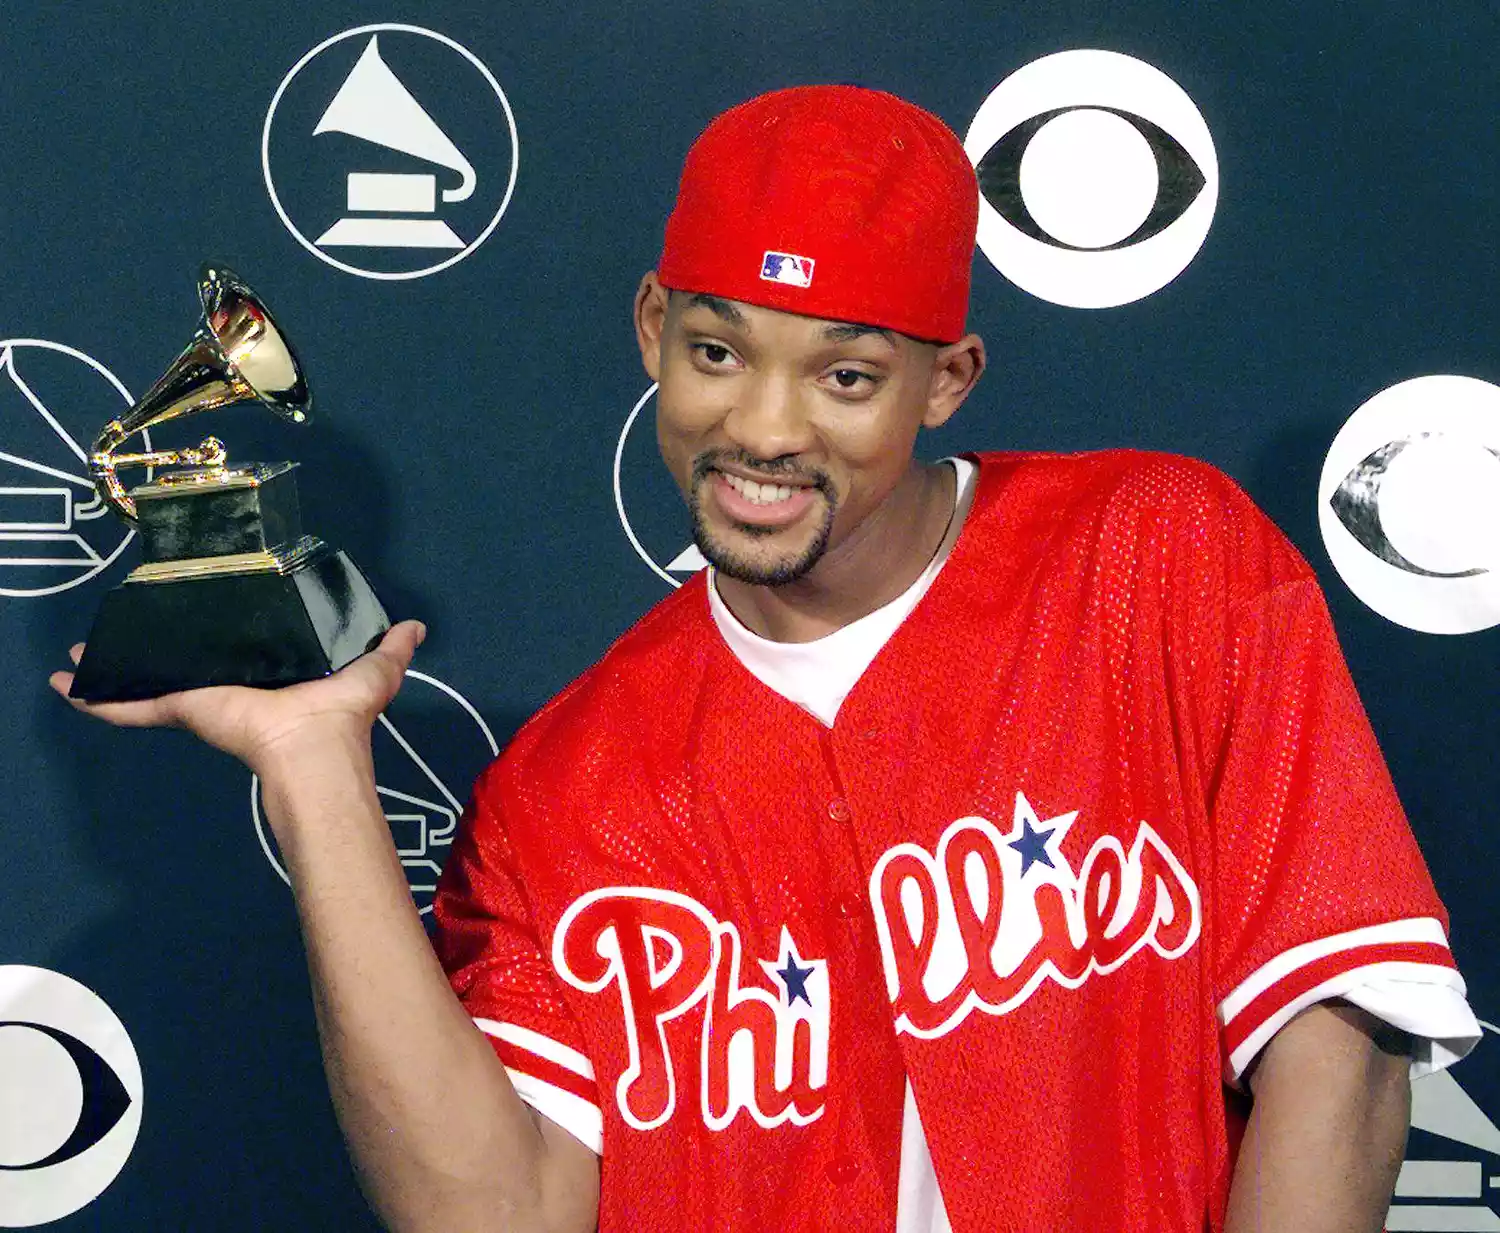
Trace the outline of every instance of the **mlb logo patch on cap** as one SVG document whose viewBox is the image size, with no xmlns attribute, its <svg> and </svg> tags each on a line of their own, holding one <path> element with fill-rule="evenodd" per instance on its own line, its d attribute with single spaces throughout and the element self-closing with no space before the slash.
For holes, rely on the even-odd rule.
<svg viewBox="0 0 1500 1233">
<path fill-rule="evenodd" d="M 807 288 L 812 280 L 814 264 L 813 259 L 791 254 L 769 251 L 764 254 L 760 276 L 763 280 Z"/>
</svg>

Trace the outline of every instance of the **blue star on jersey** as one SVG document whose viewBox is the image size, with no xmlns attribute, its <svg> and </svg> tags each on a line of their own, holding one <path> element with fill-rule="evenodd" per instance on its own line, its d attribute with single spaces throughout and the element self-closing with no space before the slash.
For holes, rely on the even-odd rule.
<svg viewBox="0 0 1500 1233">
<path fill-rule="evenodd" d="M 1032 829 L 1031 820 L 1023 817 L 1022 821 L 1023 831 L 1020 837 L 1010 841 L 1008 845 L 1020 853 L 1023 861 L 1022 870 L 1023 878 L 1033 863 L 1040 863 L 1052 868 L 1056 868 L 1047 847 L 1055 833 L 1055 828 L 1040 830 Z"/>
<path fill-rule="evenodd" d="M 1073 874 L 1059 848 L 1077 816 L 1077 810 L 1042 820 L 1023 793 L 1018 793 L 1012 828 L 1000 841 L 1005 849 L 1015 852 L 1020 859 L 1020 875 L 1024 880 L 1036 865 L 1044 869 L 1034 875 L 1042 881 L 1062 885 L 1057 880 L 1070 878 Z"/>
<path fill-rule="evenodd" d="M 813 999 L 808 989 L 808 981 L 823 964 L 817 960 L 804 960 L 797 950 L 788 930 L 782 927 L 779 967 L 768 961 L 760 960 L 761 967 L 781 986 L 784 1002 L 790 1006 L 798 1000 L 809 1006 L 813 1006 Z"/>
<path fill-rule="evenodd" d="M 777 974 L 782 978 L 788 1003 L 789 1004 L 799 998 L 807 1004 L 812 1004 L 806 993 L 806 981 L 813 971 L 813 967 L 799 968 L 793 957 L 788 957 L 784 968 L 777 969 Z"/>
</svg>

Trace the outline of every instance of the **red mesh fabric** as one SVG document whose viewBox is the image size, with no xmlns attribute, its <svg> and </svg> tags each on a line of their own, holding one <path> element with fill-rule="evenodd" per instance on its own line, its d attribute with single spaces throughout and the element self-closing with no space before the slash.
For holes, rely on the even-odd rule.
<svg viewBox="0 0 1500 1233">
<path fill-rule="evenodd" d="M 832 731 L 766 688 L 735 661 L 714 630 L 699 577 L 657 608 L 524 730 L 480 790 L 484 808 L 461 837 L 437 904 L 441 950 L 469 1004 L 574 1042 L 593 1062 L 604 1120 L 602 1230 L 888 1228 L 894 1224 L 902 1086 L 911 1077 L 953 1229 L 1198 1233 L 1221 1226 L 1233 1157 L 1224 1066 L 1231 1042 L 1272 1017 L 1312 968 L 1277 977 L 1273 961 L 1313 942 L 1326 945 L 1315 970 L 1356 971 L 1390 956 L 1340 939 L 1371 926 L 1446 928 L 1446 919 L 1391 787 L 1306 564 L 1230 482 L 1201 463 L 1113 451 L 1080 457 L 984 455 L 974 509 L 942 574 L 850 694 Z M 804 967 L 827 966 L 827 1079 L 810 1094 L 806 1124 L 739 1113 L 715 1129 L 705 1056 L 729 1043 L 712 1030 L 724 964 L 738 952 L 737 981 L 786 1013 L 799 1008 L 773 972 L 786 954 L 787 935 Z M 896 958 L 889 937 L 914 919 L 882 905 L 883 877 L 928 862 L 962 910 L 943 947 L 969 969 Z M 1115 859 L 1147 870 L 1144 914 L 1123 932 L 1095 929 L 1078 906 L 1071 936 L 1054 912 L 1069 877 Z M 745 1032 L 741 1067 L 767 1105 L 789 1081 L 765 1033 Z M 578 937 L 579 907 L 603 894 L 645 895 L 643 912 Z M 578 983 L 587 957 L 619 955 L 629 942 L 647 956 L 635 982 Z M 646 1084 L 636 1040 L 659 1040 L 670 1085 L 670 1113 L 647 1130 L 628 1119 L 662 1107 L 667 1083 Z M 1052 921 L 1028 950 L 985 950 L 986 922 L 1006 921 L 1008 945 L 1033 913 Z M 1445 942 L 1399 942 L 1404 959 L 1444 976 L 1452 969 Z M 1253 978 L 1265 989 L 1221 1027 L 1220 1005 Z M 957 890 L 985 860 L 1004 873 L 981 895 Z M 1093 884 L 1092 902 L 1132 895 L 1125 875 Z M 481 925 L 463 898 L 512 904 Z M 690 940 L 705 920 L 723 924 L 714 950 Z M 560 931 L 571 945 L 571 981 L 557 967 Z M 715 975 L 696 993 L 685 976 L 697 963 Z"/>
<path fill-rule="evenodd" d="M 735 107 L 712 122 L 687 155 L 657 274 L 666 286 L 807 315 L 879 326 L 927 340 L 954 342 L 963 335 L 978 214 L 978 181 L 957 137 L 936 117 L 887 93 L 846 86 L 814 86 L 775 91 Z M 767 253 L 789 254 L 813 262 L 806 287 L 762 277 Z"/>
<path fill-rule="evenodd" d="M 525 889 L 517 877 L 507 828 L 493 810 L 501 795 L 487 787 L 503 770 L 499 761 L 481 779 L 463 821 L 464 845 L 457 845 L 446 866 L 435 910 L 440 921 L 439 953 L 452 984 L 471 1015 L 480 1020 L 511 1025 L 546 1039 L 541 1042 L 525 1037 L 502 1040 L 490 1034 L 490 1042 L 505 1065 L 553 1091 L 595 1107 L 601 1102 L 589 1066 L 559 1062 L 558 1058 L 584 1051 L 584 1040 L 563 997 L 553 967 L 541 948 Z M 576 1130 L 577 1118 L 566 1118 L 552 1108 L 555 1117 Z M 546 1040 L 562 1048 L 546 1049 Z"/>
</svg>

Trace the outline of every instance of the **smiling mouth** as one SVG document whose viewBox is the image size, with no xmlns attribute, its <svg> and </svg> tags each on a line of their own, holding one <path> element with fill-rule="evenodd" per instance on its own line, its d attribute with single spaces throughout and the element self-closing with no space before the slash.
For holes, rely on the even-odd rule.
<svg viewBox="0 0 1500 1233">
<path fill-rule="evenodd" d="M 791 484 L 749 479 L 727 471 L 715 469 L 709 473 L 709 490 L 712 494 L 712 506 L 724 517 L 743 530 L 757 536 L 769 534 L 800 522 L 813 506 L 820 493 L 820 486 L 809 484 Z"/>
<path fill-rule="evenodd" d="M 796 494 L 804 490 L 802 486 L 756 482 L 727 472 L 720 472 L 722 480 L 748 501 L 758 505 L 770 505 L 788 501 Z"/>
</svg>

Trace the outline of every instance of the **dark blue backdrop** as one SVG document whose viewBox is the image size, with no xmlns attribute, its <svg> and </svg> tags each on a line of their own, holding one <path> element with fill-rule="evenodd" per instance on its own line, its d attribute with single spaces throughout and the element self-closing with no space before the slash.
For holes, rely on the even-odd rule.
<svg viewBox="0 0 1500 1233">
<path fill-rule="evenodd" d="M 624 536 L 612 479 L 622 426 L 645 388 L 627 318 L 634 286 L 654 260 L 683 152 L 712 114 L 763 89 L 810 81 L 852 81 L 899 92 L 944 117 L 962 135 L 989 91 L 1019 67 L 1055 51 L 1091 46 L 1136 56 L 1168 74 L 1198 105 L 1215 140 L 1221 175 L 1217 212 L 1203 249 L 1180 276 L 1152 296 L 1109 310 L 1068 309 L 1021 292 L 979 257 L 970 322 L 988 341 L 993 369 L 961 415 L 922 449 L 1136 445 L 1195 454 L 1224 467 L 1269 511 L 1321 572 L 1350 663 L 1453 921 L 1453 943 L 1480 1018 L 1500 1016 L 1494 732 L 1497 634 L 1438 637 L 1395 626 L 1356 600 L 1332 570 L 1317 528 L 1315 493 L 1327 446 L 1356 406 L 1406 377 L 1455 372 L 1497 382 L 1497 11 L 1490 3 L 1186 6 L 1159 0 L 1009 4 L 806 3 L 505 6 L 266 1 L 251 7 L 87 2 L 8 11 L 0 86 L 0 338 L 50 340 L 92 356 L 139 395 L 196 324 L 192 279 L 202 258 L 221 257 L 264 295 L 304 356 L 318 417 L 300 431 L 243 407 L 159 437 L 183 445 L 212 430 L 241 458 L 298 458 L 308 528 L 350 551 L 396 616 L 421 615 L 432 631 L 415 665 L 442 685 L 416 681 L 392 717 L 422 762 L 389 743 L 381 781 L 414 876 L 444 852 L 447 812 L 488 756 L 483 725 L 501 742 L 667 589 Z M 145 1074 L 141 1135 L 119 1179 L 58 1229 L 371 1229 L 328 1109 L 290 899 L 258 837 L 249 774 L 178 734 L 110 732 L 67 711 L 43 682 L 135 559 L 133 545 L 96 576 L 48 595 L 2 595 L 5 757 L 0 758 L 0 835 L 9 875 L 0 903 L 0 962 L 63 972 L 100 994 L 128 1028 Z M 492 235 L 448 270 L 406 280 L 358 278 L 317 259 L 277 217 L 260 168 L 263 123 L 279 83 L 324 39 L 369 22 L 406 22 L 440 32 L 472 52 L 503 88 L 520 138 L 515 192 Z M 367 40 L 357 36 L 328 50 L 289 85 L 271 137 L 272 177 L 309 241 L 340 215 L 345 171 L 413 171 L 347 135 L 307 132 Z M 393 71 L 476 168 L 475 196 L 443 216 L 469 241 L 497 207 L 512 153 L 510 134 L 474 66 L 449 48 L 392 33 L 380 45 Z M 620 494 L 644 547 L 664 567 L 688 541 L 643 420 L 622 448 Z M 16 347 L 14 366 L 75 437 L 89 438 L 120 398 L 67 355 Z M 0 451 L 35 457 L 55 447 L 0 370 Z M 1500 1136 L 1415 1133 L 1413 1155 L 1481 1161 L 1485 1179 L 1500 1172 Z M 1500 1116 L 1500 1073 L 1483 1048 L 1454 1077 L 1490 1117 Z M 80 568 L 1 563 L 0 589 L 33 592 L 80 576 Z M 382 253 L 383 270 L 412 267 L 410 254 Z"/>
</svg>

